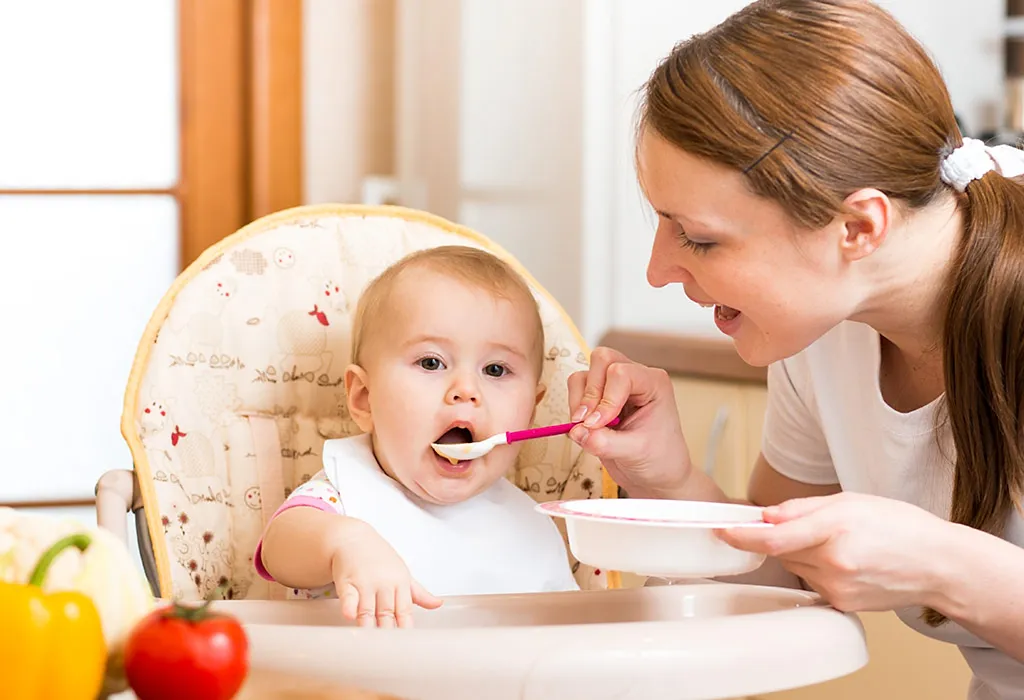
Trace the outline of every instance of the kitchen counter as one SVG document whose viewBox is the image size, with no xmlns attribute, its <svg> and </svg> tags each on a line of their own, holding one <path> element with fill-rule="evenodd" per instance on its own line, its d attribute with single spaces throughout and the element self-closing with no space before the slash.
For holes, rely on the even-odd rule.
<svg viewBox="0 0 1024 700">
<path fill-rule="evenodd" d="M 731 340 L 665 333 L 612 329 L 601 338 L 600 344 L 621 351 L 635 361 L 649 366 L 661 368 L 674 375 L 763 385 L 766 381 L 766 369 L 762 367 L 753 367 L 744 362 L 737 353 Z"/>
</svg>

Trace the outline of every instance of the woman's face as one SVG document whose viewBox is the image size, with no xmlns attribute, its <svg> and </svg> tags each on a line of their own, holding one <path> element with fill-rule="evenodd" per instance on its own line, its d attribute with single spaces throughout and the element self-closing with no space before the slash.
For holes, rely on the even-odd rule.
<svg viewBox="0 0 1024 700">
<path fill-rule="evenodd" d="M 742 174 L 680 150 L 655 133 L 645 130 L 639 143 L 638 172 L 647 199 L 658 214 L 658 225 L 647 273 L 649 283 L 656 288 L 679 282 L 692 302 L 715 306 L 715 320 L 720 330 L 732 338 L 741 357 L 751 365 L 762 366 L 797 353 L 854 312 L 859 299 L 842 248 L 847 226 L 838 219 L 819 231 L 798 230 L 779 205 L 751 193 Z"/>
</svg>

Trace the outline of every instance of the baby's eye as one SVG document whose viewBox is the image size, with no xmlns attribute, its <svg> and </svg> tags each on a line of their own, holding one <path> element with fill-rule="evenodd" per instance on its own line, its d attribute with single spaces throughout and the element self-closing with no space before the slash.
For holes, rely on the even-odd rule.
<svg viewBox="0 0 1024 700">
<path fill-rule="evenodd" d="M 484 369 L 484 373 L 488 376 L 497 378 L 503 376 L 508 372 L 507 368 L 499 364 L 489 364 Z"/>
<path fill-rule="evenodd" d="M 430 371 L 436 371 L 442 369 L 444 366 L 442 362 L 436 357 L 426 357 L 419 360 L 418 364 L 424 369 Z"/>
</svg>

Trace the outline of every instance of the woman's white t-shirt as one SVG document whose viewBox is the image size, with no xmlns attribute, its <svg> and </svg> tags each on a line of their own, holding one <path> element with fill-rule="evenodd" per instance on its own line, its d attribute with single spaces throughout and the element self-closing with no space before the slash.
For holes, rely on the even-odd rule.
<svg viewBox="0 0 1024 700">
<path fill-rule="evenodd" d="M 910 413 L 899 413 L 884 403 L 879 386 L 880 336 L 871 328 L 861 323 L 843 322 L 798 355 L 768 367 L 768 401 L 764 429 L 763 454 L 772 467 L 780 473 L 795 480 L 812 484 L 840 484 L 843 490 L 892 498 L 915 504 L 947 520 L 949 516 L 952 491 L 954 446 L 948 425 L 936 425 L 936 414 L 942 398 Z M 926 636 L 958 645 L 974 674 L 969 700 L 1024 700 L 1024 666 L 950 621 L 934 630 L 920 620 L 921 608 L 896 610 L 903 622 Z M 1012 513 L 1003 538 L 1024 548 L 1024 522 L 1019 511 Z"/>
</svg>

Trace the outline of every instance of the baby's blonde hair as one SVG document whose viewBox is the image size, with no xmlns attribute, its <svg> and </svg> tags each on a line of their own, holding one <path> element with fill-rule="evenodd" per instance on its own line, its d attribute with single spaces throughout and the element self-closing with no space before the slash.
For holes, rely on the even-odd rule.
<svg viewBox="0 0 1024 700">
<path fill-rule="evenodd" d="M 360 296 L 353 323 L 352 340 L 352 363 L 362 365 L 362 353 L 367 338 L 371 336 L 380 322 L 390 316 L 386 310 L 387 301 L 402 272 L 414 268 L 424 268 L 459 280 L 514 304 L 522 303 L 528 306 L 535 335 L 532 358 L 539 379 L 543 368 L 544 348 L 544 332 L 536 300 L 526 282 L 509 264 L 489 252 L 469 246 L 451 245 L 425 249 L 405 256 L 372 280 Z"/>
</svg>

